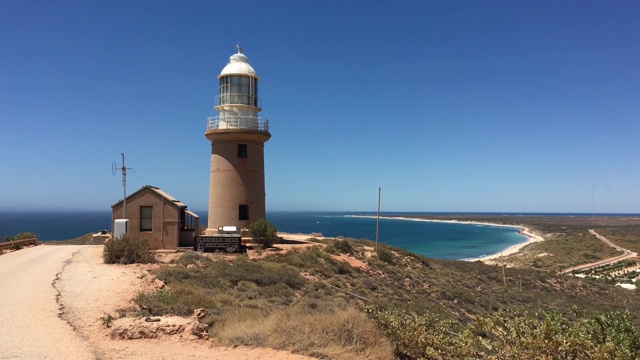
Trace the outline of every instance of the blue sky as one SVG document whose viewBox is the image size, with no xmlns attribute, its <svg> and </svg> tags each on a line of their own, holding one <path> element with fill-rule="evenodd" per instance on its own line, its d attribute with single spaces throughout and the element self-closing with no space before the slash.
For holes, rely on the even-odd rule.
<svg viewBox="0 0 640 360">
<path fill-rule="evenodd" d="M 575 212 L 640 212 L 640 1 L 232 1 L 54 1 L 0 0 L 0 210 L 107 210 L 122 197 L 121 177 L 111 175 L 111 164 L 125 152 L 128 166 L 136 169 L 126 180 L 129 194 L 147 184 L 158 186 L 196 210 L 207 209 L 210 147 L 204 133 L 218 90 L 217 76 L 240 43 L 259 76 L 264 118 L 269 118 L 272 137 L 265 147 L 267 210 L 376 211 L 378 186 L 382 187 L 382 211 Z"/>
</svg>

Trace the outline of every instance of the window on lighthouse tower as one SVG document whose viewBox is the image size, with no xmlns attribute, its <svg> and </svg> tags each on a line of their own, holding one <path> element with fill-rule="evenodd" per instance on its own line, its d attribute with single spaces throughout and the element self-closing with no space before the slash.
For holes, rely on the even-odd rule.
<svg viewBox="0 0 640 360">
<path fill-rule="evenodd" d="M 246 205 L 242 204 L 244 205 L 239 205 L 239 220 L 249 220 L 249 205 Z"/>
<path fill-rule="evenodd" d="M 237 154 L 239 158 L 247 158 L 247 144 L 238 144 L 238 149 Z"/>
</svg>

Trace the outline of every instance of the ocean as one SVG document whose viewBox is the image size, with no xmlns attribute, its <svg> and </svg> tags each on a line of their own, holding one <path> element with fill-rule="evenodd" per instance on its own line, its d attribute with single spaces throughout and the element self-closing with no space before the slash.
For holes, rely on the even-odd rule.
<svg viewBox="0 0 640 360">
<path fill-rule="evenodd" d="M 380 222 L 379 241 L 430 257 L 445 259 L 458 259 L 475 258 L 498 252 L 512 245 L 526 241 L 525 237 L 519 234 L 517 229 L 474 224 L 461 224 L 417 221 L 381 218 Z M 75 212 L 0 212 L 0 238 L 10 237 L 26 231 L 36 233 L 41 241 L 73 239 L 88 233 L 97 232 L 101 230 L 111 230 L 111 214 L 108 210 Z M 321 233 L 325 236 L 334 237 L 341 236 L 359 239 L 375 240 L 376 230 L 375 214 L 352 212 L 269 212 L 266 217 L 281 231 L 293 233 Z M 196 212 L 206 223 L 206 211 Z M 400 213 L 382 213 L 381 216 L 392 216 Z"/>
</svg>

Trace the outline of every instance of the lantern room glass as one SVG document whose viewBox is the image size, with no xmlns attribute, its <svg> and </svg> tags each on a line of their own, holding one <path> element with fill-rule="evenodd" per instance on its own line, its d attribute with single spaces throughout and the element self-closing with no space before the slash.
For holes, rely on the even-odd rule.
<svg viewBox="0 0 640 360">
<path fill-rule="evenodd" d="M 248 76 L 236 75 L 231 75 L 227 76 L 220 77 L 220 105 L 235 104 L 258 106 L 258 82 L 256 78 Z"/>
</svg>

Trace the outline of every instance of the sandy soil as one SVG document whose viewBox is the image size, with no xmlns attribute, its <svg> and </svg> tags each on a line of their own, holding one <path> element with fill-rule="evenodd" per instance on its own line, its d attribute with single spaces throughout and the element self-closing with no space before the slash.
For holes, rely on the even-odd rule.
<svg viewBox="0 0 640 360">
<path fill-rule="evenodd" d="M 108 313 L 117 318 L 118 310 L 133 307 L 130 301 L 138 292 L 153 289 L 153 284 L 149 271 L 155 265 L 107 265 L 102 263 L 102 246 L 86 246 L 77 251 L 66 265 L 55 286 L 60 293 L 58 301 L 63 306 L 62 318 L 70 323 L 80 337 L 90 344 L 98 359 L 214 359 L 218 360 L 257 359 L 273 359 L 294 360 L 311 358 L 282 351 L 258 348 L 227 348 L 211 347 L 211 341 L 196 339 L 189 334 L 163 335 L 156 339 L 136 340 L 113 340 L 110 335 L 111 330 L 105 327 L 102 320 Z"/>
</svg>

